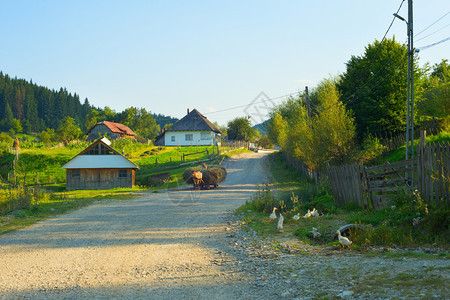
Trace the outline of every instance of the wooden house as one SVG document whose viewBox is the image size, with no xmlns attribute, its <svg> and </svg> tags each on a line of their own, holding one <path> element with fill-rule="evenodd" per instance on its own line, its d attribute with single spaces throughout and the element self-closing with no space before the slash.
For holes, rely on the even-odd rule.
<svg viewBox="0 0 450 300">
<path fill-rule="evenodd" d="M 103 137 L 98 139 L 93 143 L 61 167 L 66 169 L 66 190 L 93 189 L 109 189 L 119 187 L 133 187 L 135 183 L 135 170 L 140 168 L 110 146 L 111 142 L 107 138 Z"/>
<path fill-rule="evenodd" d="M 191 111 L 187 110 L 187 115 L 178 121 L 156 138 L 154 145 L 173 146 L 203 146 L 218 145 L 221 133 L 219 129 L 197 110 L 195 109 Z"/>
<path fill-rule="evenodd" d="M 118 138 L 125 137 L 135 138 L 136 134 L 128 127 L 120 123 L 116 123 L 107 121 L 102 121 L 93 126 L 87 133 L 87 140 L 93 141 L 97 139 L 101 136 L 104 136 L 105 134 L 113 140 Z"/>
</svg>

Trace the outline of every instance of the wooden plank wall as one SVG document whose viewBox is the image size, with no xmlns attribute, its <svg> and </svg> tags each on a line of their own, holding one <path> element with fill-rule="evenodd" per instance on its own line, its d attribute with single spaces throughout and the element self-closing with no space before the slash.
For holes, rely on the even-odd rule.
<svg viewBox="0 0 450 300">
<path fill-rule="evenodd" d="M 417 189 L 424 200 L 430 204 L 440 206 L 448 206 L 450 197 L 450 143 L 444 143 L 425 144 L 425 131 L 423 134 L 422 141 L 418 146 L 416 158 L 377 166 L 367 167 L 361 165 L 327 166 L 327 175 L 330 182 L 334 197 L 339 207 L 350 201 L 362 207 L 372 209 L 381 209 L 385 207 L 393 197 L 400 192 L 409 190 L 409 191 Z M 412 185 L 408 185 L 405 179 L 405 172 L 413 173 L 414 181 Z"/>
<path fill-rule="evenodd" d="M 421 137 L 421 142 L 418 147 L 418 165 L 417 169 L 418 179 L 418 189 L 424 199 L 428 200 L 429 203 L 439 206 L 448 206 L 450 197 L 450 147 L 450 143 L 433 143 L 425 145 L 426 132 Z"/>
<path fill-rule="evenodd" d="M 93 189 L 110 189 L 118 187 L 133 187 L 135 183 L 135 170 L 131 169 L 127 169 L 127 177 L 119 178 L 119 169 L 80 169 L 80 177 L 76 178 L 72 178 L 71 174 L 72 170 L 67 168 L 66 173 L 66 190 Z"/>
<path fill-rule="evenodd" d="M 405 176 L 405 172 L 413 172 L 417 169 L 416 165 L 417 161 L 416 159 L 411 159 L 409 160 L 401 161 L 393 163 L 387 163 L 382 165 L 370 167 L 364 167 L 365 175 L 367 182 L 367 187 L 368 197 L 371 204 L 371 208 L 376 209 L 383 209 L 395 195 L 405 189 L 415 189 L 416 185 L 410 186 L 406 185 Z"/>
<path fill-rule="evenodd" d="M 339 166 L 327 166 L 327 175 L 329 179 L 335 199 L 340 207 L 344 205 L 348 202 L 352 202 L 362 207 L 368 207 L 367 197 L 365 191 L 363 183 L 363 177 L 362 166 L 354 164 L 349 165 Z"/>
</svg>

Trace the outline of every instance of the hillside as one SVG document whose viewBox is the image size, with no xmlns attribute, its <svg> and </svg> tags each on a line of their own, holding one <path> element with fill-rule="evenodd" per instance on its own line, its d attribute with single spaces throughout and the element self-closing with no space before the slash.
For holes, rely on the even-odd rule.
<svg viewBox="0 0 450 300">
<path fill-rule="evenodd" d="M 132 107 L 128 108 L 121 112 L 116 112 L 109 107 L 97 108 L 90 104 L 87 98 L 81 104 L 79 94 L 70 92 L 61 87 L 59 92 L 23 79 L 14 78 L 0 72 L 0 131 L 14 133 L 39 133 L 47 129 L 57 129 L 63 122 L 64 118 L 68 116 L 74 119 L 76 123 L 84 133 L 96 123 L 102 121 L 108 121 L 122 123 L 130 127 L 139 135 L 144 138 L 154 138 L 164 126 L 174 123 L 179 119 L 157 113 L 152 113 L 143 108 L 139 109 Z M 142 125 L 146 129 L 136 128 L 136 124 Z"/>
<path fill-rule="evenodd" d="M 79 97 L 76 93 L 73 94 L 62 87 L 59 91 L 50 89 L 22 79 L 12 78 L 7 75 L 0 72 L 0 131 L 7 131 L 12 129 L 16 132 L 39 132 L 47 128 L 51 128 L 55 129 L 59 127 L 64 117 L 69 116 L 75 119 L 78 123 L 83 124 L 93 107 L 89 103 L 87 99 L 81 104 Z"/>
</svg>

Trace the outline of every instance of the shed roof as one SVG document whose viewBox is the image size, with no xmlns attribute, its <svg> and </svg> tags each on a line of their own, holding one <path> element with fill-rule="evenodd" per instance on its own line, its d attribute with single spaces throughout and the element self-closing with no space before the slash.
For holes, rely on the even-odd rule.
<svg viewBox="0 0 450 300">
<path fill-rule="evenodd" d="M 108 168 L 133 169 L 138 169 L 139 167 L 121 155 L 77 155 L 71 160 L 69 162 L 62 166 L 62 168 L 67 169 L 104 169 Z"/>
<path fill-rule="evenodd" d="M 195 109 L 193 110 L 173 125 L 166 131 L 212 131 L 217 133 L 221 133 L 219 129 L 213 124 L 204 116 L 200 112 Z"/>
<path fill-rule="evenodd" d="M 138 169 L 139 167 L 123 156 L 117 151 L 110 146 L 111 142 L 107 138 L 103 137 L 98 139 L 77 155 L 68 162 L 61 167 L 67 169 L 90 169 L 113 168 L 127 168 Z M 100 148 L 93 148 L 100 143 Z M 91 149 L 95 149 L 95 151 L 88 151 Z M 88 154 L 92 152 L 96 154 Z"/>
</svg>

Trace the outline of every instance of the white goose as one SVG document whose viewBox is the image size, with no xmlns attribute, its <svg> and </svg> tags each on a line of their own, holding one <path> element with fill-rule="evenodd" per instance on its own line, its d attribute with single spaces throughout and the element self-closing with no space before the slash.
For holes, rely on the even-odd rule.
<svg viewBox="0 0 450 300">
<path fill-rule="evenodd" d="M 280 214 L 280 215 L 277 226 L 278 232 L 281 232 L 283 230 L 283 226 L 284 218 L 282 214 Z"/>
<path fill-rule="evenodd" d="M 297 214 L 292 217 L 292 218 L 294 221 L 298 221 L 300 217 L 300 213 L 297 213 Z"/>
<path fill-rule="evenodd" d="M 320 235 L 321 237 L 321 235 L 317 228 L 313 227 L 311 233 L 312 231 L 313 237 L 314 238 L 318 238 Z"/>
<path fill-rule="evenodd" d="M 311 211 L 311 216 L 314 217 L 319 217 L 319 215 L 318 211 L 314 208 L 312 212 Z"/>
<path fill-rule="evenodd" d="M 307 219 L 311 217 L 311 212 L 308 208 L 308 212 L 302 217 L 306 219 Z"/>
<path fill-rule="evenodd" d="M 343 250 L 345 246 L 348 246 L 350 248 L 351 243 L 352 245 L 352 241 L 350 241 L 347 237 L 343 237 L 340 232 L 340 230 L 338 230 L 335 232 L 339 235 L 338 236 L 339 241 L 343 247 Z"/>
<path fill-rule="evenodd" d="M 275 220 L 277 218 L 276 213 L 277 208 L 275 206 L 273 210 L 273 211 L 270 215 L 270 217 L 269 215 L 270 220 Z"/>
</svg>

